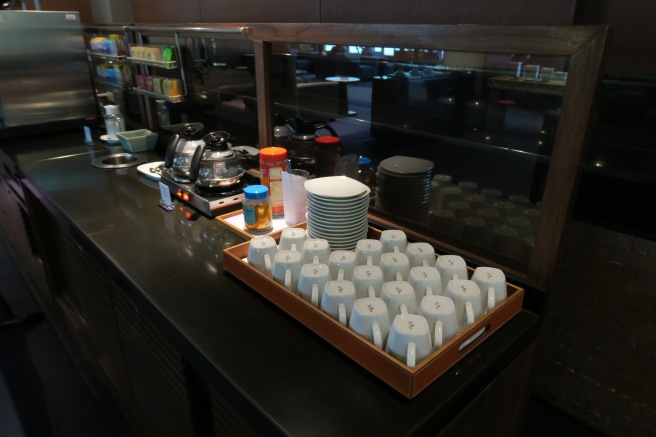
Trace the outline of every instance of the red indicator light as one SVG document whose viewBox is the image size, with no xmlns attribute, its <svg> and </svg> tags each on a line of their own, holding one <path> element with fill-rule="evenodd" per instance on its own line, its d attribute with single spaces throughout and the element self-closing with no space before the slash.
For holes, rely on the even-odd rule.
<svg viewBox="0 0 656 437">
<path fill-rule="evenodd" d="M 188 211 L 185 214 L 185 216 L 187 220 L 191 219 L 192 215 L 192 213 Z"/>
<path fill-rule="evenodd" d="M 183 193 L 181 189 L 178 189 L 176 193 L 177 197 L 181 197 L 180 198 L 183 196 Z"/>
<path fill-rule="evenodd" d="M 189 193 L 183 193 L 182 198 L 184 201 L 188 201 L 190 200 L 190 196 Z"/>
</svg>

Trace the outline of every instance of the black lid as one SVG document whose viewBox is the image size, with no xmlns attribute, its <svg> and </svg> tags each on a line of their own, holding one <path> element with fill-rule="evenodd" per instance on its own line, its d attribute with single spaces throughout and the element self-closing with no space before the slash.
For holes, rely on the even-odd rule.
<svg viewBox="0 0 656 437">
<path fill-rule="evenodd" d="M 203 137 L 206 147 L 213 150 L 222 151 L 229 150 L 229 146 L 227 142 L 230 137 L 230 133 L 223 131 L 216 131 L 207 134 Z"/>
<path fill-rule="evenodd" d="M 205 126 L 201 123 L 186 123 L 179 129 L 178 133 L 180 137 L 189 140 L 193 140 L 200 139 L 202 131 Z"/>
</svg>

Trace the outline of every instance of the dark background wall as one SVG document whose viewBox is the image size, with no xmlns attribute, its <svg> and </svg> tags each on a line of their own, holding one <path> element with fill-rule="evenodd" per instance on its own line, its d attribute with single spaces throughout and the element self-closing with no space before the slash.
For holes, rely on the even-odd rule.
<svg viewBox="0 0 656 437">
<path fill-rule="evenodd" d="M 656 342 L 656 244 L 652 232 L 633 232 L 630 214 L 648 214 L 640 208 L 622 212 L 630 218 L 621 231 L 604 225 L 602 203 L 608 204 L 609 199 L 596 182 L 582 195 L 594 199 L 584 222 L 573 218 L 567 226 L 556 272 L 550 284 L 539 347 L 533 370 L 533 390 L 536 395 L 593 427 L 613 436 L 644 436 L 656 434 L 655 358 Z M 239 0 L 132 0 L 134 19 L 137 23 L 230 22 L 340 22 L 531 25 L 609 24 L 614 26 L 607 59 L 606 78 L 623 85 L 623 81 L 652 89 L 656 77 L 656 29 L 653 25 L 656 3 L 652 0 L 575 0 L 417 0 L 410 3 L 403 0 L 262 0 L 253 3 Z M 612 135 L 603 134 L 603 142 L 617 148 L 618 154 L 633 157 L 623 164 L 622 180 L 604 179 L 614 187 L 636 176 L 653 178 L 654 156 L 648 113 L 654 113 L 654 103 L 632 88 L 621 87 L 623 95 L 617 96 L 616 87 L 605 99 L 615 103 L 616 114 L 632 111 L 643 121 L 636 138 L 636 129 L 630 119 L 615 125 L 612 117 L 604 122 L 613 125 Z M 88 0 L 40 0 L 43 10 L 79 10 L 84 23 L 93 24 Z M 643 98 L 642 106 L 627 106 Z M 624 143 L 623 138 L 632 138 L 635 144 Z M 653 189 L 644 192 L 653 199 Z M 623 209 L 622 204 L 610 209 Z M 653 216 L 647 223 L 656 223 Z"/>
</svg>

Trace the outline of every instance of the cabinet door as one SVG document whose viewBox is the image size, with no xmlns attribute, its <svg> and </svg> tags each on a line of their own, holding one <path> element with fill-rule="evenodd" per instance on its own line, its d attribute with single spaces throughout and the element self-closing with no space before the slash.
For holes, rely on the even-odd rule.
<svg viewBox="0 0 656 437">
<path fill-rule="evenodd" d="M 132 389 L 133 419 L 137 420 L 141 428 L 149 435 L 180 437 L 195 435 L 191 407 L 191 394 L 187 384 L 188 374 L 185 363 L 180 354 L 158 331 L 153 324 L 143 317 L 136 306 L 117 285 L 112 285 L 116 299 L 116 308 L 127 368 Z"/>
<path fill-rule="evenodd" d="M 197 23 L 203 21 L 199 2 L 182 2 L 175 0 L 133 0 L 132 5 L 135 23 Z"/>
<path fill-rule="evenodd" d="M 47 201 L 42 198 L 41 194 L 28 180 L 23 183 L 25 196 L 28 205 L 37 247 L 42 257 L 48 284 L 52 297 L 52 305 L 44 307 L 46 314 L 65 342 L 72 347 L 72 352 L 81 357 L 82 371 L 89 372 L 102 383 L 119 402 L 128 397 L 130 391 L 116 321 L 112 298 L 110 293 L 107 273 L 94 259 L 79 237 L 75 237 L 55 218 Z"/>
<path fill-rule="evenodd" d="M 221 22 L 226 23 L 253 22 L 267 22 L 271 23 L 282 22 L 321 22 L 321 0 L 287 0 L 283 2 L 260 1 L 253 3 L 248 3 L 237 0 L 225 0 L 218 2 L 211 0 L 200 0 L 199 2 L 202 13 L 202 22 L 207 23 Z"/>
<path fill-rule="evenodd" d="M 112 299 L 109 290 L 108 276 L 101 267 L 92 260 L 81 245 L 61 232 L 52 234 L 52 240 L 56 247 L 60 262 L 58 268 L 61 273 L 63 286 L 58 288 L 55 293 L 55 301 L 61 314 L 64 325 L 77 343 L 78 351 L 119 401 L 127 398 L 130 392 Z"/>
<path fill-rule="evenodd" d="M 565 25 L 572 24 L 576 4 L 576 0 L 543 0 L 528 2 L 520 2 L 508 0 L 491 2 L 483 0 L 423 0 L 413 1 L 412 7 L 408 7 L 407 3 L 393 0 L 370 0 L 354 2 L 346 0 L 336 0 L 321 3 L 321 23 L 399 23 L 410 24 L 419 23 L 442 24 L 464 24 L 523 25 Z"/>
</svg>

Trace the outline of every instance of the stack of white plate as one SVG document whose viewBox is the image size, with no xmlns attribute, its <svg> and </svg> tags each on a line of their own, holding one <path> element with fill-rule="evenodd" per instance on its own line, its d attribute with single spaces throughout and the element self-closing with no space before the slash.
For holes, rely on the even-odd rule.
<svg viewBox="0 0 656 437">
<path fill-rule="evenodd" d="M 381 161 L 377 171 L 376 207 L 404 218 L 413 219 L 421 219 L 428 213 L 432 170 L 434 165 L 432 161 L 417 158 L 402 156 L 395 156 Z"/>
<path fill-rule="evenodd" d="M 370 198 L 370 188 L 356 180 L 345 176 L 329 176 L 306 181 L 305 186 L 307 193 L 307 233 L 310 238 L 319 238 L 328 240 L 331 250 L 354 250 L 358 240 L 366 238 L 368 230 L 368 209 Z"/>
</svg>

